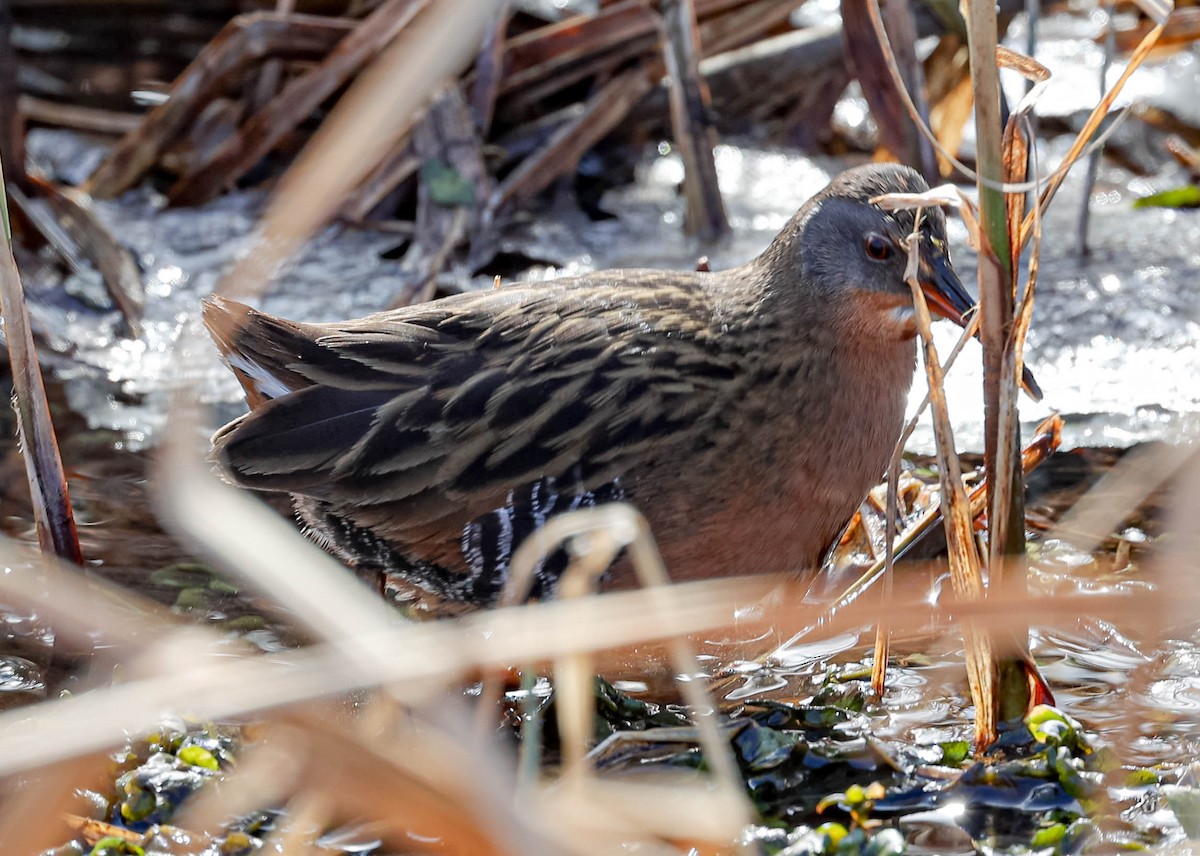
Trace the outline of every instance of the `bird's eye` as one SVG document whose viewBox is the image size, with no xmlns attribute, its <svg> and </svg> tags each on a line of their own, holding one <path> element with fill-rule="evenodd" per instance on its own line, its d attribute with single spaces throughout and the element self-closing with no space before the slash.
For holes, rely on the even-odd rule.
<svg viewBox="0 0 1200 856">
<path fill-rule="evenodd" d="M 890 242 L 885 238 L 879 234 L 871 233 L 866 236 L 865 243 L 865 249 L 868 256 L 872 259 L 880 261 L 888 259 L 892 255 L 893 248 Z"/>
</svg>

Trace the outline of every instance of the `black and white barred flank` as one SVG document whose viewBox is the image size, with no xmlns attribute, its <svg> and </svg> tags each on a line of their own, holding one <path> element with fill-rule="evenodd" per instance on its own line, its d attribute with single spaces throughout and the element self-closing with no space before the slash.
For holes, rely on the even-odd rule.
<svg viewBox="0 0 1200 856">
<path fill-rule="evenodd" d="M 570 479 L 542 478 L 508 494 L 504 505 L 469 522 L 461 531 L 461 550 L 468 572 L 464 574 L 407 556 L 385 540 L 336 513 L 329 504 L 297 498 L 297 513 L 308 534 L 329 550 L 360 567 L 374 567 L 386 573 L 395 574 L 410 585 L 440 600 L 480 607 L 495 606 L 509 578 L 511 561 L 525 539 L 558 514 L 622 500 L 625 494 L 617 480 L 590 491 L 582 489 L 577 476 Z M 542 600 L 552 597 L 570 559 L 561 547 L 543 558 L 535 568 L 529 598 Z"/>
</svg>

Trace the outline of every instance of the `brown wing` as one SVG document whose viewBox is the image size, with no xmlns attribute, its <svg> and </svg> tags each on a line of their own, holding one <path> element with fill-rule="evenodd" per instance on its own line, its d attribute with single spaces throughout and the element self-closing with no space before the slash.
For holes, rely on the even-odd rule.
<svg viewBox="0 0 1200 856">
<path fill-rule="evenodd" d="M 510 491 L 537 480 L 568 473 L 586 490 L 601 486 L 678 443 L 700 442 L 706 425 L 720 416 L 735 363 L 718 348 L 708 298 L 694 275 L 636 271 L 639 287 L 615 286 L 610 274 L 470 294 L 329 326 L 293 324 L 225 302 L 212 303 L 206 315 L 230 364 L 257 381 L 263 403 L 214 435 L 214 456 L 231 479 L 247 487 L 297 493 L 339 505 L 384 506 L 396 529 L 490 511 Z"/>
</svg>

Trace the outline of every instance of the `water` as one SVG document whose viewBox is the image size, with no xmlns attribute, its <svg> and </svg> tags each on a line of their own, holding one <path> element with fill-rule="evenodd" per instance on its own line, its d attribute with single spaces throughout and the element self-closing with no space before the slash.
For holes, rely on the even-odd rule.
<svg viewBox="0 0 1200 856">
<path fill-rule="evenodd" d="M 1136 190 L 1170 181 L 1137 178 L 1107 165 L 1092 200 L 1091 255 L 1082 261 L 1072 250 L 1083 180 L 1073 172 L 1046 217 L 1039 292 L 1026 355 L 1046 394 L 1042 403 L 1022 402 L 1022 420 L 1030 425 L 1056 409 L 1065 416 L 1065 446 L 1128 445 L 1141 440 L 1195 436 L 1200 422 L 1200 385 L 1182 381 L 1200 376 L 1200 215 L 1189 211 L 1131 210 Z M 236 192 L 198 210 L 157 210 L 158 200 L 148 191 L 136 191 L 116 201 L 97 203 L 103 219 L 135 253 L 144 271 L 148 298 L 143 336 L 137 340 L 122 339 L 116 312 L 98 313 L 63 293 L 78 283 L 34 276 L 27 284 L 35 323 L 63 355 L 52 364 L 66 385 L 69 404 L 93 426 L 125 431 L 131 443 L 149 445 L 162 429 L 166 398 L 172 386 L 172 349 L 184 329 L 195 328 L 199 302 L 234 258 L 246 250 L 264 197 L 254 192 Z M 752 147 L 719 146 L 716 162 L 734 234 L 720 247 L 701 247 L 681 235 L 682 207 L 676 188 L 683 172 L 679 158 L 666 145 L 646 151 L 634 185 L 609 193 L 604 204 L 617 218 L 595 223 L 567 204 L 505 235 L 501 249 L 557 263 L 528 270 L 522 278 L 542 278 L 613 267 L 693 268 L 699 255 L 708 255 L 714 269 L 740 263 L 763 249 L 798 207 L 845 166 L 844 162 Z M 333 227 L 314 238 L 261 303 L 265 310 L 300 320 L 334 320 L 382 310 L 408 283 L 398 261 L 385 257 L 400 240 L 391 234 Z M 979 347 L 971 342 L 946 380 L 958 447 L 978 451 L 982 446 L 981 365 Z M 238 387 L 201 335 L 186 357 L 188 383 L 202 402 L 214 407 L 213 425 L 237 412 Z M 74 137 L 37 131 L 29 144 L 35 155 L 50 164 L 85 160 Z M 974 265 L 960 220 L 953 219 L 950 235 L 963 281 L 973 283 Z M 939 322 L 934 336 L 943 357 L 958 338 L 958 328 Z M 932 449 L 932 429 L 927 419 L 909 447 L 926 453 Z M 1062 139 L 1041 146 L 1043 163 L 1056 163 L 1067 147 Z M 918 378 L 910 398 L 913 407 L 924 395 L 923 380 Z M 480 276 L 468 285 L 486 288 L 491 277 Z"/>
<path fill-rule="evenodd" d="M 290 630 L 206 569 L 190 567 L 191 553 L 159 529 L 145 491 L 146 453 L 164 432 L 166 401 L 183 378 L 217 424 L 240 410 L 240 391 L 211 348 L 198 337 L 178 369 L 172 352 L 184 332 L 196 330 L 199 302 L 238 254 L 246 252 L 265 197 L 258 192 L 236 192 L 198 210 L 163 211 L 155 194 L 145 188 L 97 206 L 101 217 L 134 252 L 143 270 L 148 301 L 142 337 L 123 339 L 115 311 L 93 308 L 69 293 L 100 301 L 87 277 L 34 275 L 27 282 L 35 323 L 48 344 L 43 359 L 61 385 L 55 392 L 72 415 L 59 424 L 92 569 L 273 652 L 298 643 Z M 1069 177 L 1046 220 L 1039 296 L 1027 355 L 1047 395 L 1042 405 L 1024 403 L 1021 416 L 1030 423 L 1054 409 L 1066 416 L 1065 446 L 1118 445 L 1195 435 L 1200 417 L 1200 277 L 1200 213 L 1131 209 L 1132 199 L 1185 180 L 1172 166 L 1143 178 L 1106 163 L 1092 199 L 1091 257 L 1079 259 L 1072 248 L 1083 188 L 1079 174 Z M 502 250 L 551 261 L 522 275 L 534 279 L 610 267 L 647 266 L 689 268 L 704 254 L 715 268 L 741 263 L 765 247 L 795 210 L 847 163 L 748 145 L 722 145 L 716 163 L 735 234 L 720 247 L 701 247 L 681 236 L 680 160 L 666 144 L 646 149 L 633 185 L 610 193 L 603 204 L 616 218 L 595 223 L 567 203 L 504 235 Z M 1175 628 L 1163 638 L 1130 638 L 1128 629 L 1083 617 L 1072 630 L 1035 633 L 1032 647 L 1064 710 L 1121 751 L 1122 761 L 1177 776 L 1200 752 L 1200 636 L 1196 627 Z M 261 303 L 266 310 L 305 321 L 352 317 L 381 309 L 408 285 L 399 262 L 389 257 L 400 239 L 384 233 L 333 227 L 315 238 Z M 961 639 L 940 634 L 899 641 L 877 736 L 921 747 L 970 737 L 972 711 L 966 698 Z M 865 632 L 791 647 L 769 667 L 732 663 L 741 680 L 727 694 L 728 701 L 807 698 L 830 663 L 852 664 L 865 657 L 872 636 Z M 52 672 L 53 637 L 36 616 L 4 611 L 5 655 L 0 658 L 0 707 L 30 703 L 64 686 Z M 1108 552 L 1092 555 L 1061 541 L 1039 545 L 1033 577 L 1043 591 L 1115 592 L 1154 584 L 1136 561 L 1118 568 Z M 1094 101 L 1098 49 L 1057 18 L 1061 31 L 1044 41 L 1038 58 L 1055 68 L 1057 83 L 1046 92 L 1043 113 L 1073 121 Z M 1129 96 L 1147 99 L 1196 122 L 1197 62 L 1186 50 L 1137 75 Z M 979 348 L 970 345 L 947 381 L 959 447 L 981 448 Z M 95 147 L 67 133 L 35 131 L 29 149 L 50 173 L 77 182 L 99 157 Z M 906 819 L 919 852 L 968 852 L 957 818 L 941 810 Z M 1177 831 L 1168 812 L 1142 788 L 1110 791 L 1131 828 Z M 972 281 L 975 267 L 957 219 L 950 234 L 964 281 Z M 1040 144 L 1039 159 L 1048 169 L 1065 153 L 1065 139 Z M 862 105 L 849 98 L 839 107 L 839 122 L 863 125 Z M 28 538 L 27 514 L 8 511 L 5 528 Z M 940 323 L 935 336 L 944 355 L 958 336 L 954 327 Z M 931 448 L 928 424 L 913 438 L 913 449 Z M 14 477 L 5 498 L 16 503 L 24 485 Z"/>
</svg>

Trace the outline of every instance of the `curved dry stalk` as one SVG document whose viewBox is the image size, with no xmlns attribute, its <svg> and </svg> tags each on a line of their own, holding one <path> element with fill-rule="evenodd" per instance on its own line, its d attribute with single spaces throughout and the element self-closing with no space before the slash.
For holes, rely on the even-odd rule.
<svg viewBox="0 0 1200 856">
<path fill-rule="evenodd" d="M 588 767 L 586 761 L 595 715 L 593 680 L 593 659 L 587 652 L 555 658 L 552 664 L 558 709 L 558 718 L 563 760 L 563 779 L 573 786 L 582 786 Z M 600 528 L 587 533 L 583 548 L 579 550 L 561 579 L 556 593 L 559 598 L 581 599 L 593 594 L 597 583 L 625 545 L 606 529 Z"/>
<path fill-rule="evenodd" d="M 887 484 L 887 502 L 885 526 L 884 589 L 884 598 L 889 600 L 892 594 L 896 535 L 894 528 L 898 519 L 898 485 L 902 445 L 898 445 L 889 466 Z M 882 698 L 886 688 L 886 676 L 889 646 L 889 630 L 886 622 L 881 621 L 877 626 L 873 657 L 871 684 L 876 697 Z"/>
<path fill-rule="evenodd" d="M 624 548 L 644 592 L 660 613 L 655 619 L 664 628 L 678 628 L 670 581 L 647 522 L 634 507 L 626 503 L 613 503 L 556 516 L 524 541 L 513 556 L 508 583 L 501 597 L 501 605 L 522 601 L 531 589 L 535 569 L 541 558 L 568 540 L 586 534 L 605 532 L 599 555 L 605 558 L 613 557 Z M 721 786 L 740 802 L 747 821 L 754 815 L 745 797 L 740 775 L 730 747 L 722 738 L 717 723 L 718 709 L 704 682 L 694 679 L 702 671 L 683 631 L 668 635 L 671 658 L 680 679 L 680 692 L 691 710 L 705 756 Z M 588 564 L 571 584 L 573 592 L 590 579 L 582 575 L 596 570 L 596 566 Z M 589 605 L 589 600 L 577 601 L 582 610 Z"/>
</svg>

